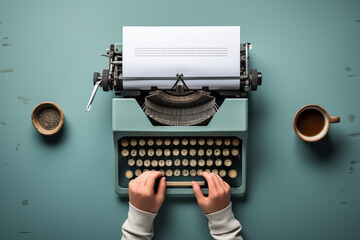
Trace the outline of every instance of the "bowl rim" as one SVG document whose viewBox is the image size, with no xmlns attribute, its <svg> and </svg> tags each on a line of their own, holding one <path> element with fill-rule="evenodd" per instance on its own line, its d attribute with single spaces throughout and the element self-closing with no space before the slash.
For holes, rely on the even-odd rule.
<svg viewBox="0 0 360 240">
<path fill-rule="evenodd" d="M 52 135 L 58 132 L 62 129 L 64 122 L 64 114 L 62 110 L 58 105 L 54 103 L 49 101 L 45 101 L 37 105 L 33 110 L 31 116 L 32 123 L 35 129 L 40 133 L 44 135 Z M 60 114 L 60 119 L 59 123 L 56 128 L 49 130 L 46 129 L 42 127 L 38 120 L 38 113 L 43 109 L 47 107 L 51 107 L 56 109 Z"/>
</svg>

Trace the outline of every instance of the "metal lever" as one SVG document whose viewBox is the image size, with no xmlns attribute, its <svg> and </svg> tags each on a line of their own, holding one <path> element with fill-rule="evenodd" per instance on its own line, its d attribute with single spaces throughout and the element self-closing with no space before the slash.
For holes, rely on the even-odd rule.
<svg viewBox="0 0 360 240">
<path fill-rule="evenodd" d="M 103 80 L 100 80 L 96 82 L 90 98 L 86 108 L 86 112 L 89 112 L 91 108 L 92 103 L 94 99 L 96 93 L 102 81 Z"/>
</svg>

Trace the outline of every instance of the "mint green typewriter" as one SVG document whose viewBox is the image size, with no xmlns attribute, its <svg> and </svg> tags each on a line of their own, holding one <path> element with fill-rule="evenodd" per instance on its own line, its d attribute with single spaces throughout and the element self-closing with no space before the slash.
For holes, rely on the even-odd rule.
<svg viewBox="0 0 360 240">
<path fill-rule="evenodd" d="M 109 58 L 109 69 L 103 70 L 102 75 L 95 71 L 93 79 L 94 89 L 87 107 L 89 111 L 97 89 L 101 86 L 104 91 L 114 90 L 117 96 L 112 101 L 112 127 L 114 139 L 115 159 L 115 191 L 120 195 L 128 195 L 128 182 L 144 172 L 153 170 L 160 171 L 166 178 L 167 187 L 166 194 L 180 196 L 193 195 L 191 181 L 198 181 L 204 193 L 208 193 L 206 181 L 200 174 L 204 171 L 217 174 L 231 186 L 231 194 L 243 197 L 246 191 L 246 166 L 248 137 L 248 95 L 251 90 L 255 91 L 262 82 L 262 74 L 255 69 L 249 70 L 249 55 L 250 43 L 245 43 L 240 46 L 240 76 L 186 76 L 180 72 L 168 77 L 124 77 L 122 73 L 123 67 L 123 44 L 111 44 L 105 56 Z M 237 85 L 231 89 L 222 87 L 222 79 L 231 79 L 237 81 Z M 207 78 L 217 83 L 210 86 L 197 86 L 192 83 Z M 155 80 L 161 82 L 161 88 L 149 83 Z M 133 83 L 130 88 L 129 82 Z"/>
</svg>

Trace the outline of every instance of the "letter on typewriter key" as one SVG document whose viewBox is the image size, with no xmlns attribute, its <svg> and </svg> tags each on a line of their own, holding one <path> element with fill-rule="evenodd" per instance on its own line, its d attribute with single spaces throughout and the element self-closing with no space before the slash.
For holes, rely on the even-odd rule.
<svg viewBox="0 0 360 240">
<path fill-rule="evenodd" d="M 159 138 L 157 139 L 156 140 L 156 144 L 157 146 L 161 146 L 163 142 L 163 140 Z"/>
<path fill-rule="evenodd" d="M 166 166 L 170 167 L 171 165 L 172 167 L 172 160 L 168 159 L 167 161 L 166 159 Z"/>
<path fill-rule="evenodd" d="M 231 140 L 227 138 L 224 140 L 224 144 L 227 146 L 230 146 L 231 142 Z"/>
<path fill-rule="evenodd" d="M 205 160 L 201 159 L 198 161 L 198 166 L 203 167 L 205 164 Z"/>
<path fill-rule="evenodd" d="M 205 144 L 205 139 L 201 138 L 198 140 L 199 145 L 201 145 L 201 146 Z"/>
<path fill-rule="evenodd" d="M 143 161 L 140 159 L 139 158 L 136 162 L 136 166 L 141 167 L 143 165 Z"/>
<path fill-rule="evenodd" d="M 234 169 L 230 169 L 232 170 L 229 170 L 228 174 L 230 178 L 236 178 L 237 176 L 237 171 Z"/>
<path fill-rule="evenodd" d="M 217 146 L 221 146 L 222 144 L 222 140 L 220 139 L 216 139 L 215 143 Z"/>
<path fill-rule="evenodd" d="M 123 157 L 127 157 L 129 155 L 129 151 L 127 149 L 123 149 L 121 152 L 121 154 Z"/>
<path fill-rule="evenodd" d="M 222 169 L 219 171 L 219 176 L 221 177 L 225 177 L 226 175 L 226 171 Z"/>
<path fill-rule="evenodd" d="M 232 161 L 229 159 L 225 159 L 224 164 L 226 167 L 230 167 L 232 165 Z"/>
<path fill-rule="evenodd" d="M 154 144 L 154 140 L 150 138 L 149 140 L 148 138 L 147 145 L 149 146 L 153 146 Z"/>
<path fill-rule="evenodd" d="M 238 146 L 240 143 L 239 139 L 237 138 L 233 138 L 232 143 L 234 146 Z"/>
<path fill-rule="evenodd" d="M 213 160 L 212 159 L 208 159 L 206 162 L 206 165 L 210 167 L 211 166 L 213 165 Z"/>
<path fill-rule="evenodd" d="M 198 169 L 197 171 L 197 175 L 200 176 L 201 176 L 201 175 L 203 171 L 202 169 Z"/>
<path fill-rule="evenodd" d="M 173 149 L 173 156 L 178 156 L 179 154 L 179 149 Z"/>
<path fill-rule="evenodd" d="M 137 150 L 133 149 L 134 150 L 131 150 L 130 154 L 133 158 L 134 157 L 137 155 Z"/>
<path fill-rule="evenodd" d="M 212 149 L 207 149 L 206 152 L 206 156 L 210 157 L 212 154 Z"/>
<path fill-rule="evenodd" d="M 127 139 L 123 139 L 122 141 L 121 139 L 121 145 L 122 147 L 126 147 L 130 144 L 129 143 Z"/>
<path fill-rule="evenodd" d="M 232 151 L 231 152 L 233 156 L 238 156 L 239 154 L 239 150 L 237 149 L 232 149 Z"/>
<path fill-rule="evenodd" d="M 213 173 L 217 175 L 218 175 L 218 170 L 217 169 L 213 169 L 212 172 Z"/>
<path fill-rule="evenodd" d="M 187 149 L 182 149 L 181 151 L 181 155 L 184 156 L 186 156 L 188 152 Z"/>
<path fill-rule="evenodd" d="M 182 144 L 182 145 L 186 146 L 188 144 L 188 140 L 189 139 L 185 138 L 184 139 L 183 138 L 181 142 Z"/>
<path fill-rule="evenodd" d="M 163 160 L 159 160 L 158 164 L 159 164 L 160 167 L 164 167 L 165 165 L 165 161 Z"/>
<path fill-rule="evenodd" d="M 202 157 L 203 155 L 204 157 L 204 149 L 199 149 L 198 152 L 198 156 Z"/>
<path fill-rule="evenodd" d="M 196 139 L 192 138 L 191 140 L 190 138 L 190 145 L 195 146 L 196 144 Z"/>
<path fill-rule="evenodd" d="M 217 156 L 219 156 L 221 154 L 221 150 L 219 149 L 215 149 L 214 151 L 214 155 Z"/>
<path fill-rule="evenodd" d="M 188 166 L 188 160 L 187 159 L 183 159 L 182 162 L 183 167 L 184 166 Z"/>
<path fill-rule="evenodd" d="M 180 176 L 181 172 L 179 169 L 175 169 L 174 172 L 174 176 Z"/>
<path fill-rule="evenodd" d="M 190 175 L 192 176 L 196 176 L 197 173 L 196 170 L 192 169 L 191 171 L 190 169 Z"/>
<path fill-rule="evenodd" d="M 142 157 L 144 157 L 146 154 L 146 150 L 144 149 L 140 149 L 139 151 L 139 155 Z"/>
<path fill-rule="evenodd" d="M 137 176 L 141 175 L 141 170 L 140 169 L 136 169 L 135 172 L 135 176 Z"/>
<path fill-rule="evenodd" d="M 175 167 L 176 166 L 180 166 L 181 162 L 180 159 L 175 159 L 174 162 Z"/>
<path fill-rule="evenodd" d="M 129 179 L 131 179 L 133 176 L 133 172 L 131 170 L 127 170 L 125 173 L 125 177 Z"/>
<path fill-rule="evenodd" d="M 171 153 L 170 149 L 165 149 L 164 151 L 164 155 L 167 157 L 168 157 L 172 154 Z"/>
<path fill-rule="evenodd" d="M 149 167 L 151 164 L 150 159 L 149 161 L 148 159 L 144 161 L 144 165 L 145 167 Z"/>
<path fill-rule="evenodd" d="M 195 167 L 197 164 L 197 163 L 195 159 L 191 159 L 193 160 L 190 160 L 190 165 L 191 167 Z"/>
<path fill-rule="evenodd" d="M 128 162 L 129 167 L 130 166 L 134 166 L 135 164 L 135 160 L 133 159 L 129 159 Z"/>
<path fill-rule="evenodd" d="M 223 156 L 227 157 L 228 156 L 230 155 L 230 150 L 228 149 L 224 149 L 223 152 Z"/>
<path fill-rule="evenodd" d="M 196 150 L 194 149 L 190 149 L 189 154 L 191 155 L 189 156 L 193 156 L 192 157 L 196 155 Z"/>
<path fill-rule="evenodd" d="M 137 140 L 135 139 L 131 139 L 130 144 L 130 145 L 134 147 L 135 146 L 137 145 Z"/>
<path fill-rule="evenodd" d="M 178 138 L 174 138 L 176 139 L 173 139 L 173 145 L 177 146 L 178 144 L 179 146 L 180 140 Z"/>
<path fill-rule="evenodd" d="M 207 145 L 212 146 L 214 144 L 214 140 L 212 138 L 208 138 L 210 139 L 207 139 Z"/>
<path fill-rule="evenodd" d="M 149 149 L 148 152 L 148 156 L 150 157 L 154 156 L 154 149 Z"/>
<path fill-rule="evenodd" d="M 220 166 L 222 165 L 222 160 L 221 159 L 217 159 L 215 162 L 215 165 L 219 167 Z"/>
<path fill-rule="evenodd" d="M 188 176 L 189 175 L 189 171 L 187 169 L 183 169 L 182 174 L 184 176 Z"/>
<path fill-rule="evenodd" d="M 145 139 L 140 139 L 139 141 L 139 145 L 142 146 L 144 146 L 146 143 Z"/>
<path fill-rule="evenodd" d="M 151 167 L 155 167 L 154 168 L 158 166 L 158 161 L 156 160 L 152 160 L 151 165 L 153 166 Z"/>
<path fill-rule="evenodd" d="M 173 175 L 173 174 L 172 170 L 168 169 L 167 171 L 166 169 L 165 175 L 169 177 Z"/>
<path fill-rule="evenodd" d="M 168 146 L 171 144 L 171 140 L 168 138 L 167 137 L 164 141 L 164 143 L 167 147 Z"/>
<path fill-rule="evenodd" d="M 156 155 L 157 157 L 161 157 L 162 155 L 162 150 L 160 149 L 156 149 Z"/>
</svg>

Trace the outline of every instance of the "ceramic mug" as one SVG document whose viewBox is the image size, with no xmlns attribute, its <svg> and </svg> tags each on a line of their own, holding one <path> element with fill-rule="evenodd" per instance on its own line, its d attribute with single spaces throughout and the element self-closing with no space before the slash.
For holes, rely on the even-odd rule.
<svg viewBox="0 0 360 240">
<path fill-rule="evenodd" d="M 325 109 L 318 105 L 306 105 L 297 111 L 294 118 L 293 123 L 294 130 L 297 135 L 303 140 L 309 142 L 314 142 L 320 140 L 326 136 L 330 128 L 331 123 L 340 123 L 340 117 L 336 116 L 334 117 L 329 115 Z"/>
</svg>

